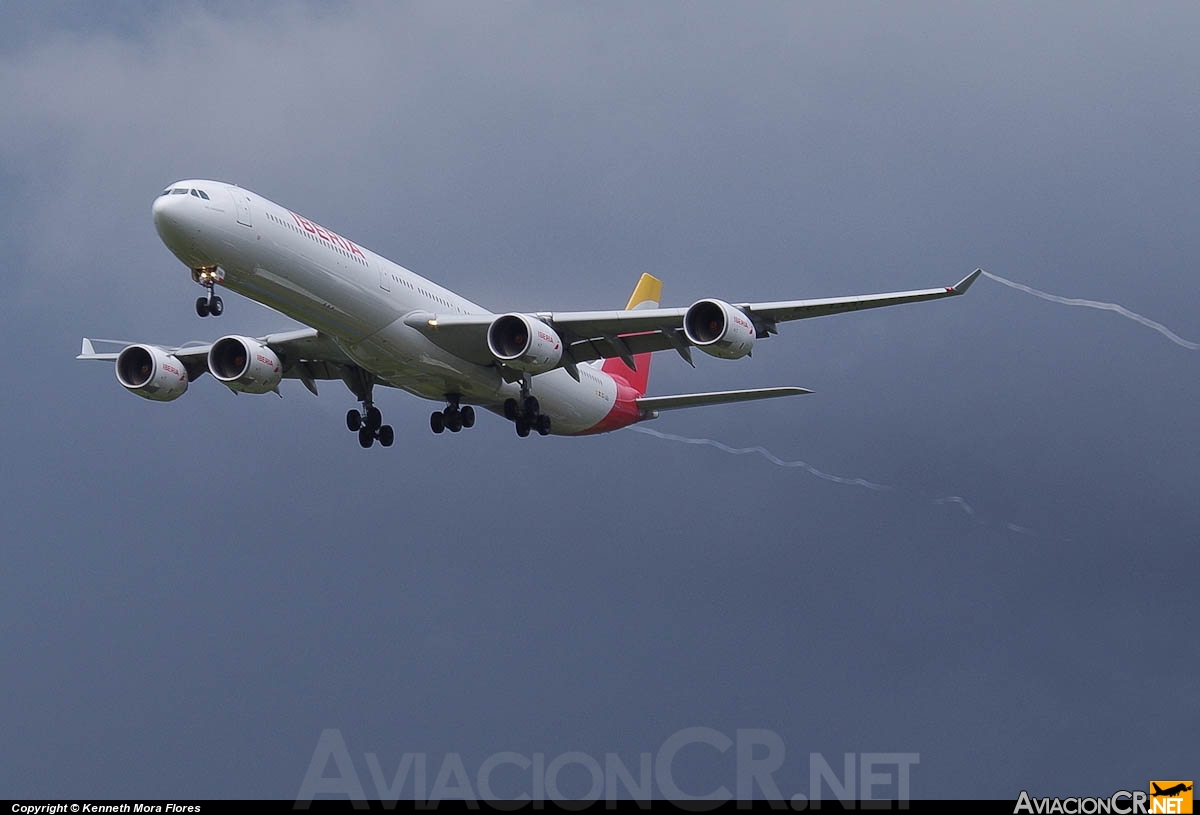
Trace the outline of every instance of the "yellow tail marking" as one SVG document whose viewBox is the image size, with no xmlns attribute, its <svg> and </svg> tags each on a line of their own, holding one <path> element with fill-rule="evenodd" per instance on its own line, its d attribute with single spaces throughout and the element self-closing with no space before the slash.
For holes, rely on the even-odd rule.
<svg viewBox="0 0 1200 815">
<path fill-rule="evenodd" d="M 640 306 L 645 307 L 658 307 L 662 291 L 662 281 L 649 274 L 643 273 L 625 309 L 632 310 Z"/>
</svg>

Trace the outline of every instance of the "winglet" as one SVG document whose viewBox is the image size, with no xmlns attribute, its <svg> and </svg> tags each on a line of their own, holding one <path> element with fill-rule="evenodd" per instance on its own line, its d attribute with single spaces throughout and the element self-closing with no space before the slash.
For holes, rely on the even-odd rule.
<svg viewBox="0 0 1200 815">
<path fill-rule="evenodd" d="M 76 359 L 85 359 L 95 355 L 94 347 L 91 340 L 87 338 L 83 338 L 82 343 L 82 349 L 80 354 Z"/>
<path fill-rule="evenodd" d="M 949 289 L 955 294 L 964 294 L 969 288 L 982 273 L 983 269 L 977 269 Z"/>
</svg>

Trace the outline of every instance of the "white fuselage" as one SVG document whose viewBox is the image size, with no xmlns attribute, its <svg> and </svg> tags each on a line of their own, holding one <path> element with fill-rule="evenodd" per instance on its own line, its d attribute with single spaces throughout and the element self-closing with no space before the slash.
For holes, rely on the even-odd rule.
<svg viewBox="0 0 1200 815">
<path fill-rule="evenodd" d="M 242 188 L 210 180 L 190 180 L 177 182 L 170 189 L 202 190 L 208 197 L 165 193 L 155 200 L 153 213 L 156 229 L 167 247 L 191 269 L 215 268 L 223 286 L 278 311 L 331 337 L 351 360 L 386 384 L 428 399 L 445 401 L 448 394 L 457 394 L 463 401 L 501 413 L 504 400 L 519 395 L 519 385 L 504 381 L 497 366 L 468 362 L 436 345 L 402 319 L 415 311 L 437 315 L 489 315 L 490 311 L 273 202 Z M 615 380 L 596 365 L 579 365 L 580 382 L 561 368 L 534 377 L 534 391 L 545 413 L 553 417 L 552 433 L 568 435 L 608 430 L 636 421 L 636 411 L 625 397 Z"/>
</svg>

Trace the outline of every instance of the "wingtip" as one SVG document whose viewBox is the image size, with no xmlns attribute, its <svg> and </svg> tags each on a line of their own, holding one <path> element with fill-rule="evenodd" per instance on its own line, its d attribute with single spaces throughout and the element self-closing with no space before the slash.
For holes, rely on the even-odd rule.
<svg viewBox="0 0 1200 815">
<path fill-rule="evenodd" d="M 91 340 L 87 338 L 83 338 L 81 351 L 77 358 L 78 359 L 86 358 L 95 355 L 94 347 Z"/>
<path fill-rule="evenodd" d="M 964 294 L 983 272 L 982 268 L 977 269 L 950 288 L 956 294 Z"/>
</svg>

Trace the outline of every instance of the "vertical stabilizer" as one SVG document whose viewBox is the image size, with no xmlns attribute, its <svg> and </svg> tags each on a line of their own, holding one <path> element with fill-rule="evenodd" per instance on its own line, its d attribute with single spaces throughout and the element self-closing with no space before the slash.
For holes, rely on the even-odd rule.
<svg viewBox="0 0 1200 815">
<path fill-rule="evenodd" d="M 635 367 L 631 369 L 624 360 L 618 357 L 607 359 L 601 369 L 609 375 L 622 379 L 640 395 L 644 395 L 647 389 L 651 358 L 650 352 L 632 356 Z M 651 309 L 659 307 L 662 289 L 662 281 L 648 274 L 643 273 L 627 305 L 625 310 Z"/>
</svg>

